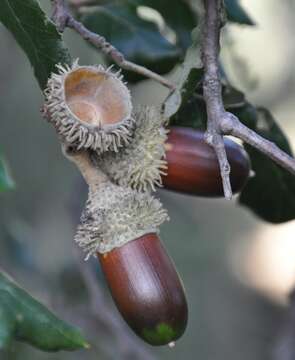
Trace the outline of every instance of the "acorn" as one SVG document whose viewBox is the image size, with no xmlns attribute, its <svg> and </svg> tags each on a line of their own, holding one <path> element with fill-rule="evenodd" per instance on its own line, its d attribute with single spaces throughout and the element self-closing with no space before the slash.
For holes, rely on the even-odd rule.
<svg viewBox="0 0 295 360">
<path fill-rule="evenodd" d="M 157 234 L 150 233 L 129 242 L 122 246 L 104 254 L 97 254 L 113 298 L 120 313 L 128 324 L 138 336 L 151 345 L 168 345 L 173 346 L 175 341 L 181 337 L 185 330 L 187 324 L 188 310 L 184 289 L 180 279 L 171 260 L 165 250 Z"/>
<path fill-rule="evenodd" d="M 173 264 L 160 241 L 158 234 L 160 224 L 169 218 L 160 201 L 147 192 L 141 192 L 112 183 L 104 173 L 94 164 L 88 151 L 80 151 L 64 146 L 63 150 L 65 155 L 77 165 L 89 186 L 89 195 L 75 236 L 75 240 L 87 254 L 86 259 L 96 254 L 100 261 L 113 297 L 116 304 L 123 317 L 138 336 L 150 344 L 155 345 L 173 344 L 184 332 L 187 321 L 187 305 L 183 287 Z"/>
<path fill-rule="evenodd" d="M 223 189 L 218 160 L 213 148 L 206 143 L 204 137 L 204 132 L 189 128 L 179 127 L 171 127 L 165 147 L 166 149 L 166 158 L 168 166 L 167 175 L 162 177 L 162 181 L 165 189 L 172 190 L 183 193 L 208 197 L 214 197 L 223 196 Z M 250 161 L 247 153 L 242 146 L 227 138 L 224 138 L 225 148 L 231 169 L 230 178 L 233 193 L 237 193 L 241 191 L 245 185 L 250 175 Z"/>
<path fill-rule="evenodd" d="M 167 131 L 164 126 L 167 121 L 158 107 L 152 106 L 141 106 L 136 109 L 134 116 L 135 123 L 131 141 L 117 152 L 106 152 L 102 154 L 93 153 L 93 160 L 97 166 L 103 170 L 114 183 L 123 186 L 127 186 L 139 191 L 155 191 L 157 186 L 161 186 L 162 182 L 162 177 L 166 172 L 167 165 L 165 158 L 165 150 L 164 145 L 167 138 Z"/>
<path fill-rule="evenodd" d="M 57 65 L 58 73 L 53 73 L 48 81 L 47 87 L 44 92 L 45 97 L 44 112 L 49 122 L 51 122 L 60 136 L 63 143 L 81 149 L 90 149 L 101 153 L 105 151 L 115 151 L 129 143 L 134 123 L 132 116 L 132 105 L 129 90 L 123 82 L 120 73 L 114 73 L 110 68 L 106 69 L 101 65 L 95 66 L 79 66 L 77 59 L 71 66 L 65 65 Z"/>
</svg>

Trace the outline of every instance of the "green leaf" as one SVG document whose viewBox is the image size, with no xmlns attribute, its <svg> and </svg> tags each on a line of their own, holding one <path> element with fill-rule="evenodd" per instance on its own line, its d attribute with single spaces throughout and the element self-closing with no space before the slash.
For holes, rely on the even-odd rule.
<svg viewBox="0 0 295 360">
<path fill-rule="evenodd" d="M 0 158 L 0 192 L 12 189 L 14 188 L 14 182 L 11 177 L 9 171 L 5 162 L 3 158 L 1 156 Z"/>
<path fill-rule="evenodd" d="M 233 87 L 229 85 L 223 85 L 222 92 L 223 102 L 226 110 L 232 113 L 237 116 L 242 123 L 251 129 L 256 131 L 258 113 L 257 115 L 257 109 L 247 101 L 244 94 L 240 91 Z"/>
<path fill-rule="evenodd" d="M 264 220 L 274 223 L 280 223 L 295 219 L 295 181 L 294 176 L 273 162 L 273 161 L 250 146 L 246 145 L 246 149 L 250 156 L 252 164 L 252 168 L 255 173 L 254 177 L 250 179 L 241 194 L 239 200 L 241 204 L 246 206 Z M 276 123 L 270 112 L 260 107 L 257 112 L 256 132 L 271 141 L 288 154 L 293 155 L 288 142 L 282 131 Z"/>
<path fill-rule="evenodd" d="M 189 127 L 196 129 L 206 131 L 207 118 L 205 102 L 199 98 L 198 99 L 198 94 L 195 94 L 185 102 L 184 101 L 178 110 L 170 119 L 170 125 L 178 126 Z"/>
<path fill-rule="evenodd" d="M 59 319 L 43 305 L 37 301 L 15 283 L 6 273 L 0 271 L 0 349 L 7 347 L 13 339 L 20 341 L 26 342 L 44 351 L 73 350 L 90 347 L 77 329 Z"/>
<path fill-rule="evenodd" d="M 103 6 L 99 6 L 85 10 L 81 16 L 80 20 L 88 29 L 105 37 L 107 41 L 114 45 L 117 49 L 121 51 L 128 60 L 145 66 L 159 73 L 164 73 L 169 71 L 180 58 L 182 53 L 180 48 L 170 43 L 159 31 L 158 27 L 153 22 L 141 19 L 137 14 L 137 5 L 131 0 L 125 0 L 117 3 L 113 3 Z"/>
<path fill-rule="evenodd" d="M 183 112 L 186 111 L 187 106 L 190 106 L 197 87 L 203 76 L 203 70 L 202 66 L 200 44 L 201 46 L 201 31 L 198 26 L 192 33 L 192 44 L 188 49 L 183 63 L 179 67 L 175 75 L 176 79 L 176 89 L 168 96 L 163 105 L 164 113 L 167 118 L 170 118 L 171 123 L 181 125 Z M 190 120 L 186 118 L 186 122 L 190 124 Z M 190 114 L 195 116 L 195 112 Z"/>
<path fill-rule="evenodd" d="M 241 5 L 239 0 L 225 0 L 225 4 L 227 16 L 229 21 L 245 25 L 255 25 L 255 23 Z"/>
<path fill-rule="evenodd" d="M 144 6 L 152 8 L 156 10 L 161 14 L 165 21 L 168 26 L 175 32 L 176 36 L 176 43 L 184 52 L 191 44 L 191 33 L 193 29 L 197 26 L 197 19 L 195 15 L 191 9 L 188 4 L 183 1 L 177 0 L 133 0 L 138 5 Z"/>
<path fill-rule="evenodd" d="M 68 51 L 61 40 L 61 36 L 57 31 L 55 26 L 42 10 L 36 0 L 1 0 L 0 20 L 13 35 L 28 57 L 32 66 L 33 66 L 35 75 L 41 88 L 45 87 L 48 77 L 54 70 L 56 63 L 70 63 L 70 57 Z"/>
</svg>

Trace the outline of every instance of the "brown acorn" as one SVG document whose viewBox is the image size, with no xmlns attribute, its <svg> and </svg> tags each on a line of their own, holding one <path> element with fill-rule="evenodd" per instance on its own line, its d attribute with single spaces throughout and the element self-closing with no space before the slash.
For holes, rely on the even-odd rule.
<svg viewBox="0 0 295 360">
<path fill-rule="evenodd" d="M 186 327 L 188 314 L 187 304 L 183 287 L 172 261 L 169 257 L 156 233 L 151 233 L 140 237 L 108 252 L 103 254 L 97 253 L 99 259 L 113 298 L 122 316 L 136 334 L 151 345 L 162 345 L 169 344 L 171 347 L 177 339 L 182 335 Z"/>
<path fill-rule="evenodd" d="M 166 158 L 168 166 L 167 176 L 162 176 L 162 180 L 164 188 L 184 193 L 210 197 L 223 196 L 223 190 L 218 161 L 214 149 L 205 142 L 204 137 L 204 132 L 189 128 L 179 127 L 171 127 L 166 144 Z M 250 172 L 250 161 L 248 155 L 242 146 L 227 138 L 224 138 L 225 147 L 229 163 L 231 168 L 230 179 L 233 193 L 240 192 L 248 180 Z"/>
</svg>

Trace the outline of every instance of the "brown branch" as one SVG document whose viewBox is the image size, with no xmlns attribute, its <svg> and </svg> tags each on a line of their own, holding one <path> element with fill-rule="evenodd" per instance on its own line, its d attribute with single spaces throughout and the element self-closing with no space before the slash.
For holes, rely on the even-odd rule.
<svg viewBox="0 0 295 360">
<path fill-rule="evenodd" d="M 219 73 L 218 59 L 219 51 L 219 40 L 221 24 L 221 0 L 204 0 L 205 8 L 205 17 L 203 39 L 202 55 L 205 73 L 204 76 L 203 86 L 204 98 L 206 103 L 207 115 L 207 129 L 205 138 L 207 143 L 214 148 L 218 159 L 222 179 L 225 198 L 230 200 L 232 197 L 232 191 L 230 181 L 230 166 L 227 157 L 221 129 L 218 123 L 225 113 L 222 98 L 222 91 Z"/>
<path fill-rule="evenodd" d="M 226 112 L 220 122 L 220 126 L 223 134 L 230 135 L 238 138 L 242 140 L 246 143 L 252 146 L 270 158 L 279 165 L 287 170 L 291 173 L 295 175 L 295 159 L 283 151 L 274 143 L 264 138 L 240 122 L 238 118 L 234 115 L 230 113 Z"/>
<path fill-rule="evenodd" d="M 71 15 L 67 6 L 65 3 L 65 0 L 52 0 L 53 8 L 53 13 L 52 18 L 56 25 L 58 30 L 62 33 L 66 27 L 71 28 L 81 35 L 81 37 L 103 52 L 107 56 L 111 58 L 113 62 L 123 69 L 130 71 L 135 72 L 146 77 L 154 80 L 158 82 L 171 90 L 175 89 L 175 85 L 162 76 L 142 66 L 126 60 L 123 54 L 111 44 L 107 42 L 105 38 L 99 35 L 88 30 L 82 23 L 78 21 Z"/>
<path fill-rule="evenodd" d="M 237 137 L 266 155 L 278 164 L 290 172 L 295 175 L 295 159 L 290 156 L 280 149 L 273 143 L 257 134 L 256 132 L 243 125 L 235 115 L 225 111 L 222 98 L 222 91 L 219 73 L 218 58 L 219 52 L 220 30 L 222 25 L 223 7 L 223 0 L 204 0 L 205 16 L 202 53 L 205 72 L 203 85 L 204 99 L 206 103 L 208 121 L 206 141 L 214 148 L 218 157 L 223 183 L 225 198 L 231 198 L 232 193 L 229 179 L 230 169 L 224 148 L 223 135 L 231 135 Z"/>
</svg>

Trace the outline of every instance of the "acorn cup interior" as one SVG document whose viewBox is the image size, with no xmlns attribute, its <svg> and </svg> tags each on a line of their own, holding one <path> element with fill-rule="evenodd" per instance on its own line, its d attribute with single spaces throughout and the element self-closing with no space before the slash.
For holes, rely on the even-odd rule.
<svg viewBox="0 0 295 360">
<path fill-rule="evenodd" d="M 77 119 L 86 125 L 102 127 L 110 125 L 114 126 L 125 119 L 130 117 L 132 108 L 131 104 L 129 91 L 122 81 L 114 74 L 104 70 L 93 69 L 90 67 L 82 67 L 67 74 L 64 81 L 64 94 L 66 103 L 69 109 Z"/>
</svg>

